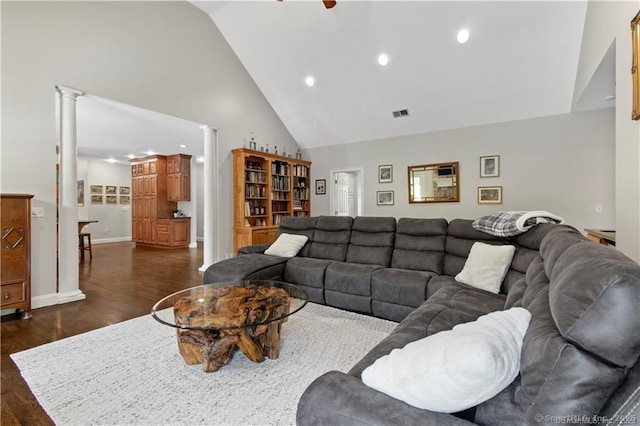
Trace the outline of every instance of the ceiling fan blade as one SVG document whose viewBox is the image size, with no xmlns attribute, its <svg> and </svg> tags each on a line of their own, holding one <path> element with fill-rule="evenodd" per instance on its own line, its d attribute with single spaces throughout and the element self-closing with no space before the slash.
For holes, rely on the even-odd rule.
<svg viewBox="0 0 640 426">
<path fill-rule="evenodd" d="M 336 5 L 336 1 L 334 0 L 323 0 L 324 5 L 326 9 L 330 9 L 334 7 Z M 277 0 L 278 2 L 282 2 L 284 0 Z"/>
</svg>

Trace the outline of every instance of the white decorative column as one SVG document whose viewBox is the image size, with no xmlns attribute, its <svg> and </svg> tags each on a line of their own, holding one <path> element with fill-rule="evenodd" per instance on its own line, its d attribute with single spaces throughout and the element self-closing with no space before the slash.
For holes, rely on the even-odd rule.
<svg viewBox="0 0 640 426">
<path fill-rule="evenodd" d="M 205 125 L 200 127 L 204 133 L 204 225 L 203 264 L 198 270 L 204 271 L 212 264 L 219 259 L 219 214 L 215 213 L 214 209 L 219 207 L 219 175 L 218 152 L 218 129 Z"/>
<path fill-rule="evenodd" d="M 76 99 L 85 93 L 78 90 L 57 85 L 60 103 L 60 124 L 61 128 L 60 142 L 59 207 L 58 232 L 59 246 L 59 274 L 58 303 L 66 303 L 87 298 L 79 288 L 78 212 L 77 201 L 77 151 L 76 128 Z"/>
<path fill-rule="evenodd" d="M 196 167 L 197 163 L 195 155 L 190 159 L 190 189 L 191 193 L 190 196 L 191 212 L 190 241 L 189 248 L 197 248 L 197 231 L 198 213 L 197 215 L 198 207 L 198 199 L 197 195 L 198 187 L 198 178 L 199 176 Z"/>
</svg>

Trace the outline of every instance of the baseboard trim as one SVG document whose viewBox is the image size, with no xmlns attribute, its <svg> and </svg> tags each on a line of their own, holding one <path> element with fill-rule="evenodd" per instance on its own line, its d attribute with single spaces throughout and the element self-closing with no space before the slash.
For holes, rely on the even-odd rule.
<svg viewBox="0 0 640 426">
<path fill-rule="evenodd" d="M 31 308 L 34 309 L 77 301 L 86 299 L 86 295 L 79 290 L 69 293 L 54 293 L 38 296 L 32 297 L 31 302 Z"/>
<path fill-rule="evenodd" d="M 92 244 L 102 244 L 106 243 L 123 242 L 128 242 L 132 241 L 132 237 L 130 236 L 128 237 L 120 237 L 110 238 L 96 239 L 92 240 Z"/>
<path fill-rule="evenodd" d="M 59 304 L 58 293 L 53 293 L 51 294 L 44 295 L 32 297 L 31 301 L 31 305 L 32 309 L 55 305 Z"/>
</svg>

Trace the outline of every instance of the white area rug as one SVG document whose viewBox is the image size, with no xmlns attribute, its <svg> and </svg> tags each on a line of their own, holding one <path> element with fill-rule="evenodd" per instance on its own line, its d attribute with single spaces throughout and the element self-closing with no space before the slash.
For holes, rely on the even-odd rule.
<svg viewBox="0 0 640 426">
<path fill-rule="evenodd" d="M 203 373 L 201 365 L 186 366 L 178 351 L 175 330 L 156 321 L 149 315 L 51 343 L 11 355 L 38 401 L 57 425 L 113 425 L 118 424 L 161 425 L 165 424 L 180 425 L 294 425 L 298 399 L 308 385 L 317 377 L 330 370 L 347 371 L 376 344 L 391 332 L 396 323 L 310 303 L 283 325 L 280 358 L 257 364 L 250 361 L 237 350 L 231 362 L 215 373 Z"/>
</svg>

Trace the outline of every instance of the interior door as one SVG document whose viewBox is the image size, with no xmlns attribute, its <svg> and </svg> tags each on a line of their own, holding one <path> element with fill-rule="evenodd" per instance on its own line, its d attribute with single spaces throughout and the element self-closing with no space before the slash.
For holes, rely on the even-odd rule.
<svg viewBox="0 0 640 426">
<path fill-rule="evenodd" d="M 335 174 L 334 209 L 334 216 L 352 216 L 354 210 L 352 206 L 353 202 L 353 183 L 354 179 L 352 174 L 340 172 Z"/>
</svg>

